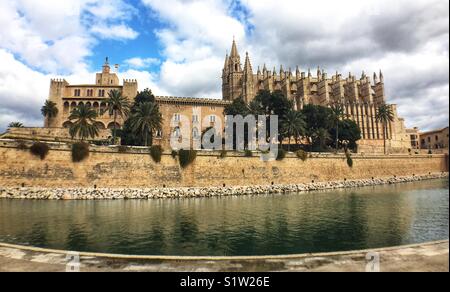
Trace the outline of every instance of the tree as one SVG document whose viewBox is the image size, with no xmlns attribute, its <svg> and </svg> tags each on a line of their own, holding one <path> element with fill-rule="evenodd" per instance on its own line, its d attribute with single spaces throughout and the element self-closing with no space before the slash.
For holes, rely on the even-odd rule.
<svg viewBox="0 0 450 292">
<path fill-rule="evenodd" d="M 97 112 L 90 107 L 84 104 L 80 104 L 75 108 L 74 108 L 70 115 L 68 119 L 72 122 L 72 124 L 69 130 L 70 136 L 71 134 L 72 140 L 76 136 L 80 137 L 82 141 L 90 137 L 93 139 L 99 134 L 99 130 L 96 124 Z"/>
<path fill-rule="evenodd" d="M 335 141 L 336 152 L 339 148 L 339 125 L 340 121 L 344 116 L 344 108 L 342 104 L 340 103 L 336 103 L 331 106 L 331 119 L 333 123 L 336 130 Z"/>
<path fill-rule="evenodd" d="M 58 113 L 58 109 L 55 103 L 49 100 L 46 100 L 43 107 L 41 109 L 41 113 L 46 119 L 46 125 L 44 126 L 48 127 L 50 120 L 55 117 Z"/>
<path fill-rule="evenodd" d="M 318 143 L 319 149 L 319 151 L 322 151 L 326 149 L 327 140 L 328 141 L 329 141 L 331 137 L 329 133 L 328 129 L 322 128 L 318 128 L 312 133 L 312 137 L 315 142 Z"/>
<path fill-rule="evenodd" d="M 114 116 L 113 121 L 114 119 L 113 132 L 113 143 L 115 143 L 116 139 L 116 124 L 117 116 L 121 116 L 123 118 L 127 117 L 129 115 L 130 111 L 130 105 L 128 100 L 127 97 L 123 96 L 121 92 L 119 90 L 113 89 L 115 90 L 111 90 L 108 94 L 109 97 L 107 101 L 107 106 L 105 110 L 109 112 L 109 114 Z"/>
<path fill-rule="evenodd" d="M 332 113 L 330 108 L 318 105 L 309 104 L 305 105 L 301 111 L 304 117 L 306 124 L 306 135 L 312 139 L 311 143 L 314 145 L 320 144 L 317 133 L 318 133 L 319 129 L 323 129 L 327 130 L 327 131 L 333 127 Z"/>
<path fill-rule="evenodd" d="M 224 109 L 224 115 L 230 115 L 232 116 L 241 115 L 244 117 L 251 113 L 249 108 L 245 101 L 241 98 L 238 98 L 233 100 L 231 104 L 226 105 Z"/>
<path fill-rule="evenodd" d="M 306 124 L 304 120 L 301 112 L 293 110 L 290 110 L 285 116 L 281 123 L 281 131 L 283 136 L 287 136 L 289 138 L 288 151 L 290 151 L 291 137 L 295 137 L 295 141 L 298 141 L 298 137 L 303 136 L 305 132 L 305 128 Z"/>
<path fill-rule="evenodd" d="M 150 89 L 147 88 L 137 94 L 135 98 L 135 104 L 138 104 L 146 102 L 155 102 L 155 97 Z"/>
<path fill-rule="evenodd" d="M 11 122 L 8 126 L 8 128 L 24 128 L 24 125 L 20 122 Z"/>
<path fill-rule="evenodd" d="M 157 104 L 152 102 L 145 102 L 143 103 L 139 103 L 134 110 L 134 112 L 130 118 L 130 123 L 132 131 L 136 134 L 141 134 L 144 138 L 144 142 L 145 146 L 148 146 L 148 140 L 149 134 L 151 138 L 153 132 L 162 129 L 162 117 L 159 111 L 159 108 Z"/>
<path fill-rule="evenodd" d="M 270 124 L 269 115 L 277 115 L 279 121 L 283 121 L 288 112 L 292 110 L 293 106 L 292 101 L 288 100 L 286 96 L 279 90 L 272 92 L 265 90 L 261 90 L 255 97 L 253 101 L 249 104 L 249 109 L 252 115 L 267 115 L 266 124 L 266 137 L 269 137 L 270 133 Z M 279 133 L 278 139 L 281 143 L 284 137 L 282 133 Z"/>
<path fill-rule="evenodd" d="M 344 119 L 344 120 L 339 121 L 339 126 L 338 143 L 342 144 L 347 143 L 346 146 L 347 147 L 353 150 L 356 150 L 357 146 L 356 142 L 361 139 L 361 131 L 358 125 L 352 120 L 348 119 Z M 335 127 L 330 130 L 330 135 L 335 136 L 337 131 L 337 127 Z"/>
<path fill-rule="evenodd" d="M 375 121 L 382 123 L 383 129 L 383 141 L 384 153 L 386 156 L 386 140 L 387 126 L 389 122 L 393 122 L 394 120 L 394 114 L 391 106 L 387 104 L 383 104 L 378 107 L 375 117 Z"/>
<path fill-rule="evenodd" d="M 131 119 L 132 118 L 128 118 L 124 123 L 122 129 L 118 131 L 120 133 L 121 141 L 122 145 L 144 145 L 145 143 L 144 138 L 141 132 L 134 132 L 131 123 Z M 155 98 L 150 89 L 145 89 L 144 91 L 138 92 L 134 100 L 134 102 L 130 110 L 130 117 L 135 113 L 139 105 L 146 102 L 155 103 Z M 158 110 L 159 112 L 159 107 Z"/>
</svg>

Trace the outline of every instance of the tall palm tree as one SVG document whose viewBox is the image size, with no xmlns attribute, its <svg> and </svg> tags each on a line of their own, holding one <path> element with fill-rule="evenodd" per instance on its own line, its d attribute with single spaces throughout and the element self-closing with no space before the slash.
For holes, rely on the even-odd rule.
<svg viewBox="0 0 450 292">
<path fill-rule="evenodd" d="M 8 128 L 24 128 L 24 125 L 20 122 L 11 122 L 8 126 Z"/>
<path fill-rule="evenodd" d="M 393 122 L 394 120 L 394 114 L 391 106 L 387 104 L 383 104 L 378 107 L 375 117 L 375 120 L 382 123 L 383 129 L 384 150 L 384 154 L 386 154 L 386 140 L 387 126 L 389 122 Z"/>
<path fill-rule="evenodd" d="M 102 114 L 106 111 L 108 111 L 110 115 L 114 115 L 113 136 L 113 143 L 115 143 L 116 137 L 116 124 L 117 116 L 125 117 L 129 115 L 130 111 L 130 104 L 127 98 L 128 97 L 123 96 L 121 92 L 120 91 L 115 89 L 116 90 L 111 90 L 108 94 L 109 97 L 107 101 L 107 105 L 106 109 L 102 112 Z"/>
<path fill-rule="evenodd" d="M 293 110 L 290 110 L 285 116 L 282 121 L 281 123 L 281 127 L 283 135 L 287 135 L 289 138 L 288 151 L 290 151 L 291 137 L 295 136 L 294 137 L 296 142 L 298 137 L 304 135 L 305 130 L 306 126 L 306 123 L 301 112 Z"/>
<path fill-rule="evenodd" d="M 90 107 L 83 104 L 81 104 L 72 110 L 71 114 L 68 119 L 73 123 L 70 128 L 69 132 L 73 140 L 76 135 L 80 137 L 82 141 L 90 137 L 93 139 L 99 134 L 99 130 L 95 120 L 97 116 L 97 112 Z"/>
<path fill-rule="evenodd" d="M 49 100 L 46 100 L 44 106 L 43 105 L 41 109 L 41 113 L 46 119 L 45 121 L 46 125 L 44 126 L 48 127 L 49 123 L 50 120 L 55 117 L 58 113 L 58 109 L 55 103 Z"/>
<path fill-rule="evenodd" d="M 336 146 L 335 144 L 336 150 L 337 151 L 338 151 L 339 143 L 339 124 L 340 120 L 344 117 L 345 112 L 344 111 L 344 106 L 340 103 L 336 103 L 331 106 L 331 118 L 335 127 L 336 127 L 336 135 L 335 140 Z"/>
<path fill-rule="evenodd" d="M 144 142 L 145 146 L 148 146 L 148 135 L 152 135 L 153 132 L 162 129 L 162 117 L 159 111 L 159 108 L 157 104 L 152 102 L 145 102 L 140 104 L 134 109 L 133 113 L 130 118 L 130 123 L 132 131 L 136 134 L 144 136 Z"/>
</svg>

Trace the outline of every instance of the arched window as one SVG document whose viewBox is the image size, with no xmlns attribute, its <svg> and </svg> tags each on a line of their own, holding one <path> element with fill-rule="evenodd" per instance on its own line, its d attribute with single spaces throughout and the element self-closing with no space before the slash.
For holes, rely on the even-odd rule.
<svg viewBox="0 0 450 292">
<path fill-rule="evenodd" d="M 77 107 L 77 103 L 76 102 L 72 102 L 70 105 L 70 111 L 72 111 Z"/>
<path fill-rule="evenodd" d="M 112 122 L 108 124 L 108 129 L 114 129 L 114 122 Z M 116 129 L 120 129 L 121 128 L 120 124 L 116 123 Z"/>
<path fill-rule="evenodd" d="M 92 107 L 92 106 L 91 102 L 87 102 L 86 105 L 88 107 Z"/>
<path fill-rule="evenodd" d="M 95 124 L 97 127 L 97 128 L 102 130 L 106 128 L 104 124 L 101 122 L 95 122 Z"/>
<path fill-rule="evenodd" d="M 180 129 L 181 128 L 177 127 L 175 129 L 174 127 L 173 136 L 177 138 L 180 137 L 181 132 L 180 134 Z"/>
<path fill-rule="evenodd" d="M 197 128 L 195 127 L 194 126 L 192 134 L 194 139 L 197 138 L 199 138 L 199 132 Z"/>
<path fill-rule="evenodd" d="M 156 136 L 157 138 L 161 138 L 162 136 L 162 131 L 161 130 L 157 130 L 156 132 Z"/>
<path fill-rule="evenodd" d="M 66 114 L 70 112 L 69 111 L 70 107 L 69 102 L 66 101 L 64 104 L 63 112 Z"/>
</svg>

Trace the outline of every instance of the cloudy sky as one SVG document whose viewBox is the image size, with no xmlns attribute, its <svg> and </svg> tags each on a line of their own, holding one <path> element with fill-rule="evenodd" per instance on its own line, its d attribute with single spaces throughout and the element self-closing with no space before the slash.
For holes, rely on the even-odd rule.
<svg viewBox="0 0 450 292">
<path fill-rule="evenodd" d="M 330 74 L 339 71 L 345 74 L 350 71 L 359 76 L 363 70 L 367 73 L 383 70 L 389 102 L 398 104 L 399 114 L 406 118 L 407 127 L 418 126 L 424 130 L 447 126 L 449 122 L 449 6 L 448 0 L 344 0 L 340 1 L 310 0 L 67 0 L 0 0 L 0 131 L 4 130 L 9 122 L 20 121 L 27 126 L 41 126 L 43 122 L 39 109 L 47 97 L 50 78 L 64 78 L 71 83 L 93 83 L 93 73 L 98 71 L 107 55 L 113 63 L 120 64 L 120 78 L 137 78 L 141 90 L 149 86 L 156 95 L 167 95 L 221 98 L 221 84 L 220 77 L 225 55 L 235 36 L 242 57 L 248 50 L 254 69 L 265 63 L 271 68 L 283 65 L 285 69 L 299 65 L 302 70 L 319 66 Z"/>
</svg>

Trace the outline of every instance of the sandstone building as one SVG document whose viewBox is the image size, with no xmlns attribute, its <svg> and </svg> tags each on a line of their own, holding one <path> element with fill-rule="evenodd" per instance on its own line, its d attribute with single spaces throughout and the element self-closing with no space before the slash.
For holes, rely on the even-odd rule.
<svg viewBox="0 0 450 292">
<path fill-rule="evenodd" d="M 449 149 L 449 127 L 444 127 L 446 128 L 431 131 L 423 132 L 419 134 L 420 136 L 420 147 L 423 149 Z"/>
<path fill-rule="evenodd" d="M 158 132 L 154 138 L 155 142 L 162 145 L 166 149 L 170 149 L 170 137 L 176 137 L 181 141 L 190 140 L 191 145 L 200 140 L 202 131 L 214 125 L 219 131 L 224 129 L 224 107 L 235 99 L 241 97 L 247 102 L 251 101 L 260 90 L 280 90 L 292 101 L 296 109 L 300 109 L 307 104 L 329 106 L 334 103 L 343 103 L 346 114 L 359 125 L 362 135 L 358 148 L 362 152 L 383 152 L 383 134 L 382 125 L 376 122 L 375 117 L 378 106 L 386 102 L 383 73 L 374 74 L 372 79 L 364 73 L 358 78 L 351 74 L 344 78 L 339 72 L 329 78 L 326 72 L 320 69 L 313 75 L 309 69 L 304 73 L 297 67 L 295 72 L 284 69 L 269 71 L 264 64 L 262 70 L 258 67 L 255 75 L 248 53 L 242 65 L 236 42 L 233 40 L 230 56 L 227 54 L 222 74 L 222 99 L 213 99 L 185 97 L 156 97 L 163 119 L 162 131 Z M 117 73 L 112 71 L 107 58 L 101 72 L 96 74 L 94 83 L 74 85 L 62 79 L 51 79 L 49 97 L 57 106 L 59 110 L 57 117 L 45 121 L 45 129 L 12 129 L 3 137 L 15 137 L 32 136 L 51 140 L 57 137 L 60 141 L 70 139 L 67 129 L 72 125 L 68 118 L 72 110 L 79 104 L 86 104 L 98 112 L 97 124 L 100 129 L 100 139 L 105 139 L 111 136 L 111 130 L 114 126 L 113 117 L 107 112 L 101 114 L 106 107 L 109 90 L 118 90 L 132 102 L 138 91 L 138 81 L 125 79 L 121 85 Z M 404 120 L 397 115 L 396 105 L 391 105 L 395 116 L 393 122 L 388 125 L 387 144 L 391 152 L 405 152 L 412 146 L 411 133 L 405 129 Z M 192 128 L 191 138 L 180 135 L 180 128 L 187 125 Z M 120 128 L 125 121 L 118 116 L 116 128 Z M 182 121 L 181 117 L 187 117 L 188 121 Z"/>
<path fill-rule="evenodd" d="M 371 152 L 379 150 L 383 143 L 383 134 L 382 125 L 376 122 L 375 117 L 378 106 L 386 102 L 384 79 L 382 72 L 378 75 L 374 73 L 372 79 L 363 72 L 360 79 L 350 73 L 346 78 L 337 72 L 329 78 L 326 72 L 318 68 L 316 74 L 312 74 L 310 69 L 306 72 L 302 72 L 297 66 L 294 74 L 291 69 L 285 71 L 282 65 L 278 72 L 275 68 L 270 72 L 264 63 L 262 70 L 258 67 L 255 74 L 252 67 L 248 52 L 242 65 L 236 42 L 233 41 L 230 55 L 226 54 L 222 77 L 222 89 L 223 99 L 230 101 L 241 97 L 247 102 L 251 102 L 260 90 L 266 90 L 271 91 L 280 90 L 288 99 L 292 101 L 296 109 L 300 109 L 307 104 L 329 106 L 335 103 L 343 104 L 347 115 L 358 124 L 361 130 L 362 138 L 358 145 L 361 151 Z M 391 151 L 401 151 L 411 146 L 410 137 L 405 128 L 403 118 L 398 117 L 396 105 L 391 105 L 394 113 L 394 121 L 388 125 L 386 134 Z"/>
</svg>

